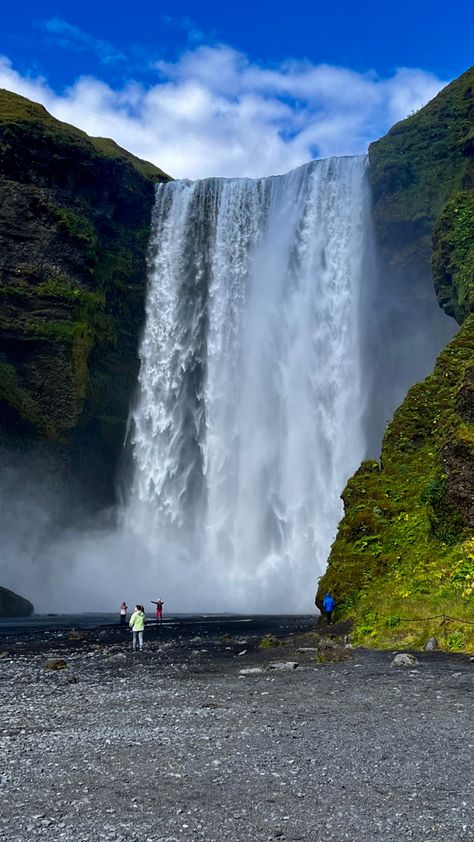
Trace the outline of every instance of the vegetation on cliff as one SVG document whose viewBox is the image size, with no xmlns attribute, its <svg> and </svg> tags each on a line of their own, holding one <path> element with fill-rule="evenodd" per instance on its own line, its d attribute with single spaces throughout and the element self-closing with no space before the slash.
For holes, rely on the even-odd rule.
<svg viewBox="0 0 474 842">
<path fill-rule="evenodd" d="M 42 106 L 6 91 L 0 91 L 0 399 L 3 434 L 46 438 L 57 443 L 78 442 L 105 455 L 110 466 L 116 464 L 137 372 L 138 335 L 144 318 L 146 254 L 155 183 L 168 177 L 158 168 L 131 155 L 108 139 L 88 137 L 85 133 L 52 117 Z"/>
<path fill-rule="evenodd" d="M 385 137 L 370 146 L 369 152 L 376 235 L 383 259 L 403 273 L 408 271 L 414 276 L 431 270 L 433 230 L 437 227 L 438 254 L 436 248 L 433 274 L 440 305 L 461 322 L 472 309 L 474 299 L 472 274 L 469 282 L 471 289 L 460 295 L 445 270 L 450 255 L 460 257 L 455 244 L 466 236 L 466 218 L 463 213 L 466 197 L 474 188 L 474 67 L 444 89 L 420 111 L 395 125 Z M 444 232 L 449 241 L 444 249 Z"/>
<path fill-rule="evenodd" d="M 461 330 L 440 355 L 433 373 L 424 382 L 413 386 L 385 432 L 380 462 L 364 462 L 348 483 L 342 495 L 345 512 L 316 596 L 319 605 L 324 592 L 331 589 L 338 601 L 338 617 L 354 620 L 354 640 L 365 645 L 391 646 L 420 646 L 433 634 L 445 648 L 454 651 L 474 649 L 474 314 L 474 143 L 474 68 L 450 85 L 418 113 L 394 127 L 386 137 L 371 147 L 370 154 L 377 238 L 385 262 L 398 262 L 399 271 L 423 272 L 432 258 L 434 280 L 440 304 L 462 324 Z"/>
<path fill-rule="evenodd" d="M 331 555 L 328 569 L 320 583 L 320 594 L 329 589 L 338 599 L 338 618 L 354 617 L 355 623 L 355 640 L 376 645 L 418 645 L 440 630 L 440 619 L 419 623 L 420 618 L 443 614 L 474 622 L 474 318 L 470 316 L 459 333 L 440 356 L 434 371 L 423 383 L 414 385 L 386 430 L 380 462 L 365 462 L 350 480 L 343 494 L 345 512 Z M 474 647 L 474 625 L 450 623 L 442 627 L 449 649 Z"/>
</svg>

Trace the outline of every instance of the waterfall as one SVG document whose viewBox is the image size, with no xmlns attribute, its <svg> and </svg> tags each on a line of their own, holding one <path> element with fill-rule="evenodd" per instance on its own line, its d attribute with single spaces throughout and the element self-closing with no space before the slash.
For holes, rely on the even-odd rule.
<svg viewBox="0 0 474 842">
<path fill-rule="evenodd" d="M 296 611 L 311 608 L 317 577 L 322 571 L 342 513 L 340 492 L 366 452 L 362 420 L 364 406 L 361 355 L 361 296 L 368 211 L 364 157 L 346 157 L 310 163 L 286 175 L 260 179 L 208 179 L 196 182 L 180 181 L 157 185 L 150 251 L 146 322 L 140 352 L 139 394 L 131 419 L 134 474 L 123 517 L 126 528 L 132 530 L 156 560 L 155 576 L 161 591 L 172 594 L 175 606 L 185 605 L 208 610 Z"/>
</svg>

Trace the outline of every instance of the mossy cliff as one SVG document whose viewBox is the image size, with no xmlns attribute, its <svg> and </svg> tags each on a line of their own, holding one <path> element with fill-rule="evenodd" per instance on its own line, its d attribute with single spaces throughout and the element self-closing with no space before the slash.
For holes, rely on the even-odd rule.
<svg viewBox="0 0 474 842">
<path fill-rule="evenodd" d="M 50 450 L 76 456 L 76 470 L 91 474 L 98 471 L 95 481 L 106 495 L 110 494 L 130 401 L 136 379 L 138 337 L 144 315 L 146 256 L 155 182 L 169 178 L 152 164 L 139 160 L 108 139 L 88 137 L 85 133 L 52 117 L 42 106 L 4 90 L 0 91 L 0 384 L 1 436 L 11 444 L 24 439 L 48 440 Z"/>
<path fill-rule="evenodd" d="M 369 149 L 376 232 L 382 261 L 413 276 L 431 270 L 440 305 L 463 326 L 439 357 L 433 373 L 423 382 L 413 386 L 385 432 L 380 461 L 364 462 L 343 491 L 345 513 L 330 555 L 327 571 L 320 581 L 317 597 L 319 606 L 326 589 L 333 592 L 338 602 L 337 616 L 354 620 L 354 640 L 365 645 L 419 646 L 433 634 L 444 647 L 454 651 L 474 649 L 474 169 L 474 72 L 473 68 L 441 92 L 426 108 L 394 127 L 388 135 Z"/>
<path fill-rule="evenodd" d="M 443 89 L 424 109 L 392 127 L 388 134 L 369 148 L 370 170 L 374 208 L 374 219 L 378 246 L 384 268 L 410 277 L 414 283 L 433 270 L 433 278 L 440 305 L 460 322 L 474 309 L 473 255 L 471 251 L 469 278 L 462 272 L 453 276 L 451 262 L 464 259 L 464 249 L 472 246 L 472 231 L 469 224 L 468 199 L 474 189 L 474 67 Z"/>
</svg>

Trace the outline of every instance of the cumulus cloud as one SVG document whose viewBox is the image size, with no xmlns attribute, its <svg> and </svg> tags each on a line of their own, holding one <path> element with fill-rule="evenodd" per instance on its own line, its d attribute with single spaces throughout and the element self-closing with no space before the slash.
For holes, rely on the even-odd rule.
<svg viewBox="0 0 474 842">
<path fill-rule="evenodd" d="M 152 161 L 175 177 L 199 178 L 213 175 L 254 177 L 284 172 L 312 158 L 361 153 L 393 124 L 424 104 L 436 94 L 445 83 L 432 74 L 419 69 L 400 68 L 390 78 L 381 79 L 374 73 L 361 73 L 345 68 L 300 61 L 288 61 L 274 67 L 263 67 L 227 45 L 201 46 L 186 52 L 175 62 L 159 62 L 155 65 L 156 81 L 150 84 L 131 82 L 118 90 L 96 78 L 83 77 L 61 94 L 54 92 L 44 78 L 25 77 L 15 70 L 7 58 L 0 59 L 0 85 L 42 103 L 54 116 L 78 126 L 93 135 L 109 136 L 142 158 Z"/>
</svg>

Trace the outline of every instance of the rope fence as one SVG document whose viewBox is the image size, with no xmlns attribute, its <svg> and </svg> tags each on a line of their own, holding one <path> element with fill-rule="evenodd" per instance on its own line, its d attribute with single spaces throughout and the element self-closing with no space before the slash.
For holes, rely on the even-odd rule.
<svg viewBox="0 0 474 842">
<path fill-rule="evenodd" d="M 445 614 L 439 614 L 428 617 L 418 618 L 407 618 L 399 617 L 398 622 L 406 622 L 410 623 L 417 622 L 426 622 L 437 619 L 441 619 L 441 625 L 448 622 L 454 622 L 463 624 L 474 625 L 474 621 L 467 620 L 453 617 Z M 391 618 L 385 617 L 383 619 L 389 619 Z"/>
</svg>

